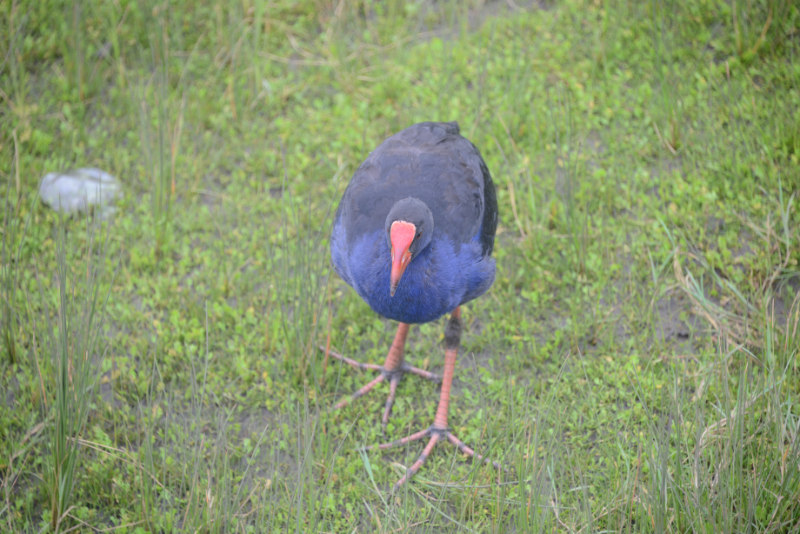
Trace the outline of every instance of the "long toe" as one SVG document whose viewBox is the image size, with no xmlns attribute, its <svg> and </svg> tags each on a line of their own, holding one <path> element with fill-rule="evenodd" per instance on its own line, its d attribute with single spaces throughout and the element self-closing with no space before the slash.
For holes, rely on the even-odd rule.
<svg viewBox="0 0 800 534">
<path fill-rule="evenodd" d="M 397 387 L 400 381 L 401 375 L 393 375 L 390 380 L 390 391 L 386 401 L 384 410 L 382 418 L 382 426 L 384 430 L 387 425 L 389 417 L 396 398 L 396 393 Z"/>
<path fill-rule="evenodd" d="M 430 438 L 419 457 L 408 469 L 403 477 L 395 484 L 394 489 L 399 488 L 416 474 L 422 466 L 438 442 L 446 440 L 453 444 L 465 455 L 491 465 L 499 470 L 507 471 L 499 462 L 493 461 L 476 452 L 447 429 L 432 425 L 426 429 L 409 435 L 403 438 L 380 444 L 364 447 L 364 450 L 384 450 L 403 445 L 426 438 Z"/>
<path fill-rule="evenodd" d="M 439 375 L 420 368 L 409 365 L 402 361 L 398 363 L 394 369 L 387 369 L 385 365 L 380 365 L 360 362 L 351 358 L 346 357 L 334 351 L 321 346 L 320 348 L 332 357 L 358 369 L 377 372 L 377 376 L 351 394 L 341 399 L 334 405 L 334 409 L 339 409 L 349 404 L 354 400 L 368 393 L 382 382 L 389 381 L 390 389 L 381 419 L 382 427 L 386 428 L 396 398 L 398 385 L 407 373 L 413 374 L 436 383 L 441 383 L 442 379 Z"/>
<path fill-rule="evenodd" d="M 349 396 L 344 398 L 337 403 L 334 408 L 339 409 L 345 406 L 354 400 L 362 396 L 367 393 L 371 390 L 377 385 L 381 382 L 385 380 L 385 375 L 381 374 L 360 388 Z"/>
</svg>

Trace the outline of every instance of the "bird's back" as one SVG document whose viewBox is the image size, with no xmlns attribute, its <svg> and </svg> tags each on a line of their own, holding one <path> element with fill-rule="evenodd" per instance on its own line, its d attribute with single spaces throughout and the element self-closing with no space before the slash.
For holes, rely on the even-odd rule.
<svg viewBox="0 0 800 534">
<path fill-rule="evenodd" d="M 383 229 L 386 215 L 397 200 L 412 196 L 418 198 L 427 204 L 434 216 L 434 235 L 444 234 L 456 245 L 470 241 L 480 232 L 480 238 L 485 254 L 491 253 L 497 221 L 496 196 L 491 176 L 478 150 L 471 142 L 460 135 L 457 123 L 424 122 L 416 124 L 388 138 L 373 151 L 356 171 L 345 193 L 336 215 L 348 230 L 347 240 L 351 242 L 359 237 L 360 232 Z"/>
<path fill-rule="evenodd" d="M 332 260 L 337 272 L 381 315 L 404 322 L 423 322 L 430 321 L 485 292 L 494 280 L 494 260 L 490 258 L 497 224 L 497 206 L 494 186 L 488 170 L 477 148 L 460 134 L 457 123 L 426 122 L 414 125 L 388 138 L 375 149 L 355 172 L 344 194 L 335 216 L 331 246 Z M 431 244 L 411 261 L 394 296 L 389 293 L 390 252 L 385 227 L 387 215 L 396 202 L 412 196 L 425 203 L 434 218 Z"/>
</svg>

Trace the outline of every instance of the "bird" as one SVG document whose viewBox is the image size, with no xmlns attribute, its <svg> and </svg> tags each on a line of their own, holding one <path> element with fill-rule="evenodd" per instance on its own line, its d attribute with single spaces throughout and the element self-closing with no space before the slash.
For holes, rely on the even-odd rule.
<svg viewBox="0 0 800 534">
<path fill-rule="evenodd" d="M 489 170 L 477 147 L 461 135 L 458 122 L 421 122 L 410 126 L 384 140 L 354 172 L 335 213 L 330 244 L 331 260 L 336 272 L 379 315 L 398 322 L 397 330 L 383 365 L 360 362 L 326 348 L 331 356 L 354 367 L 378 372 L 375 378 L 334 406 L 337 410 L 386 381 L 390 388 L 381 420 L 385 430 L 395 399 L 397 387 L 404 375 L 410 373 L 441 384 L 440 397 L 433 423 L 429 427 L 400 439 L 364 448 L 382 450 L 429 438 L 422 452 L 394 487 L 400 487 L 414 476 L 438 442 L 449 441 L 466 455 L 503 469 L 498 462 L 491 462 L 466 445 L 448 427 L 450 395 L 462 330 L 461 306 L 485 293 L 495 280 L 496 263 L 492 256 L 498 219 L 496 192 Z M 410 365 L 404 359 L 404 348 L 410 325 L 433 321 L 450 313 L 444 329 L 445 358 L 442 376 Z"/>
</svg>

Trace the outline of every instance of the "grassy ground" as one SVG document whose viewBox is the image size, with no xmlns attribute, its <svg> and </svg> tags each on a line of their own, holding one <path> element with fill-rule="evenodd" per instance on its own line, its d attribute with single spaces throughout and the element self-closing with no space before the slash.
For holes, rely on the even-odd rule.
<svg viewBox="0 0 800 534">
<path fill-rule="evenodd" d="M 0 381 L 0 531 L 401 532 L 800 532 L 800 297 L 800 114 L 800 10 L 789 0 L 598 2 L 343 2 L 323 0 L 257 2 L 11 2 L 3 3 L 0 138 L 3 207 Z M 501 216 L 497 247 L 498 277 L 490 293 L 464 308 L 466 329 L 449 420 L 462 440 L 511 468 L 507 475 L 465 460 L 450 447 L 438 447 L 418 476 L 395 495 L 389 488 L 421 450 L 419 444 L 383 453 L 357 453 L 357 446 L 383 440 L 378 422 L 384 396 L 375 393 L 338 412 L 334 402 L 364 382 L 366 375 L 324 359 L 317 346 L 327 341 L 347 355 L 380 362 L 395 326 L 377 317 L 331 270 L 326 249 L 332 211 L 356 165 L 387 135 L 420 120 L 455 120 L 482 151 L 497 184 Z M 38 181 L 46 172 L 80 166 L 98 166 L 120 177 L 127 191 L 113 220 L 57 216 L 34 197 Z M 431 423 L 438 393 L 433 383 L 404 380 L 386 438 L 396 438 Z M 412 329 L 408 359 L 434 370 L 441 370 L 443 321 Z"/>
</svg>

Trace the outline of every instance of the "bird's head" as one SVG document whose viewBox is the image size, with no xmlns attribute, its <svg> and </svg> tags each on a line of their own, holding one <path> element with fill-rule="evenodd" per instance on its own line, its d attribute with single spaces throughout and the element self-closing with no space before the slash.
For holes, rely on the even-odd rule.
<svg viewBox="0 0 800 534">
<path fill-rule="evenodd" d="M 412 259 L 430 243 L 433 231 L 433 215 L 425 203 L 418 199 L 410 197 L 395 203 L 387 216 L 386 223 L 386 230 L 391 252 L 390 292 L 393 297 L 405 271 Z"/>
</svg>

